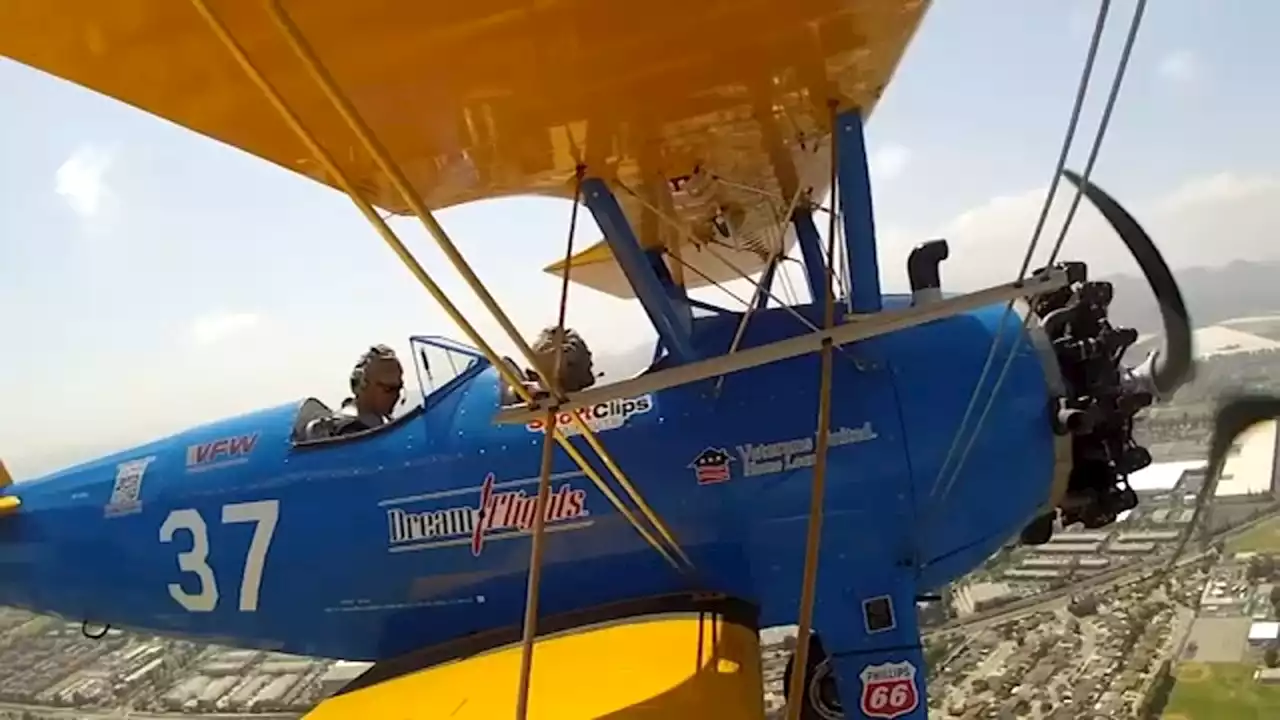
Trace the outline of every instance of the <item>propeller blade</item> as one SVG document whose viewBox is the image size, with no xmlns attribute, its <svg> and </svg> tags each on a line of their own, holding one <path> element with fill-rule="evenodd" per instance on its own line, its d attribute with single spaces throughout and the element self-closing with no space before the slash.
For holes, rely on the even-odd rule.
<svg viewBox="0 0 1280 720">
<path fill-rule="evenodd" d="M 1074 171 L 1065 168 L 1062 175 L 1077 188 L 1112 226 L 1138 263 L 1158 302 L 1164 327 L 1164 347 L 1151 357 L 1149 375 L 1157 397 L 1166 398 L 1194 377 L 1191 322 L 1183 297 L 1170 269 L 1150 237 L 1133 216 L 1106 192 Z"/>
<path fill-rule="evenodd" d="M 1182 556 L 1186 546 L 1199 526 L 1201 543 L 1207 545 L 1212 529 L 1207 522 L 1201 528 L 1202 516 L 1211 511 L 1211 503 L 1217 488 L 1227 455 L 1234 440 L 1252 425 L 1280 417 L 1280 397 L 1254 394 L 1241 394 L 1223 398 L 1215 417 L 1215 426 L 1211 437 L 1209 459 L 1204 482 L 1197 496 L 1193 514 L 1166 568 L 1166 572 L 1171 571 Z"/>
<path fill-rule="evenodd" d="M 1247 394 L 1234 396 L 1224 399 L 1217 412 L 1211 441 L 1207 481 L 1216 484 L 1227 454 L 1235 438 L 1253 425 L 1280 417 L 1280 396 Z"/>
</svg>

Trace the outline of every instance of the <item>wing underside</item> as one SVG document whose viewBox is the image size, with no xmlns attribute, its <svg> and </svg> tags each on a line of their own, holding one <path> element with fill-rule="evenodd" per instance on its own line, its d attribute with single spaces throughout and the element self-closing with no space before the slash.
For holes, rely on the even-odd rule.
<svg viewBox="0 0 1280 720">
<path fill-rule="evenodd" d="M 660 718 L 666 720 L 718 717 L 761 717 L 763 713 L 761 662 L 757 629 L 751 613 L 684 610 L 626 617 L 547 634 L 536 641 L 529 701 L 529 717 L 547 720 L 585 720 L 599 718 Z M 521 647 L 519 641 L 426 667 L 423 659 L 406 658 L 381 663 L 305 716 L 305 720 L 405 720 L 447 718 L 474 720 L 511 717 L 516 704 Z"/>
<path fill-rule="evenodd" d="M 821 168 L 796 158 L 814 152 L 829 130 L 829 101 L 870 114 L 928 5 L 924 0 L 748 0 L 696 3 L 679 0 L 652 0 L 642 3 L 404 0 L 337 2 L 204 0 L 264 76 L 368 200 L 397 213 L 410 211 L 294 53 L 269 8 L 281 7 L 430 209 L 512 194 L 573 195 L 571 179 L 578 164 L 617 184 L 620 205 L 647 248 L 669 248 L 713 233 L 713 214 L 732 232 L 730 247 L 751 249 L 734 259 L 740 270 L 759 271 L 784 240 L 771 236 L 796 189 L 825 183 Z M 7 0 L 0 4 L 0 55 L 97 91 L 321 182 L 334 184 L 187 0 Z M 698 198 L 676 186 L 701 170 L 724 181 Z M 583 276 L 591 286 L 616 295 L 631 296 L 626 284 Z M 704 266 L 714 278 L 737 277 L 719 262 Z M 690 288 L 708 283 L 700 276 L 676 277 Z M 654 221 L 657 211 L 676 223 Z"/>
</svg>

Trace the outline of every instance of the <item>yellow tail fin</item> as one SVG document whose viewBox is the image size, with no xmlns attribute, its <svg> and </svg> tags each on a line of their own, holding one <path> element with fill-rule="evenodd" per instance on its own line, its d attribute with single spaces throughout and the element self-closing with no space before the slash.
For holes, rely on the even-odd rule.
<svg viewBox="0 0 1280 720">
<path fill-rule="evenodd" d="M 17 511 L 21 507 L 21 502 L 20 498 L 13 496 L 0 496 L 0 516 L 8 515 Z M 0 462 L 0 491 L 13 484 L 12 477 L 1 459 Z"/>
</svg>

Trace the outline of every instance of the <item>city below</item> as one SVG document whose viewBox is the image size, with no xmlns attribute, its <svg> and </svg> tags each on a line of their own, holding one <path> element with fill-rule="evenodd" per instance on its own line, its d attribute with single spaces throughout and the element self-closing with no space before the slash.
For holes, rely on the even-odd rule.
<svg viewBox="0 0 1280 720">
<path fill-rule="evenodd" d="M 1138 508 L 1102 530 L 1062 529 L 1040 546 L 1009 545 L 979 569 L 918 607 L 924 629 L 930 717 L 945 720 L 1092 720 L 1100 718 L 1280 717 L 1280 570 L 1272 555 L 1280 555 L 1280 506 L 1277 502 L 1276 424 L 1257 427 L 1237 443 L 1201 528 L 1179 556 L 1175 550 L 1189 527 L 1205 476 L 1202 462 L 1159 463 L 1130 478 L 1143 500 Z M 296 718 L 361 674 L 368 664 L 227 648 L 95 628 L 0 607 L 0 720 L 143 718 L 216 714 L 220 717 Z M 769 717 L 782 717 L 784 669 L 794 643 L 794 632 L 781 627 L 763 632 L 764 699 Z M 1213 708 L 1213 715 L 1194 714 L 1195 707 Z"/>
</svg>

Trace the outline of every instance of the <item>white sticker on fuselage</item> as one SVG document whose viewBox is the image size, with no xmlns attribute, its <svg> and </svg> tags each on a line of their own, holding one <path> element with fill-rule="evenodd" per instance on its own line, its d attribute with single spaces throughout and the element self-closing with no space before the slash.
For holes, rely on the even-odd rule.
<svg viewBox="0 0 1280 720">
<path fill-rule="evenodd" d="M 104 517 L 115 517 L 134 514 L 141 511 L 142 505 L 140 498 L 143 480 L 148 467 L 156 456 L 149 456 L 144 458 L 127 461 L 118 465 L 112 493 L 104 509 Z"/>
</svg>

